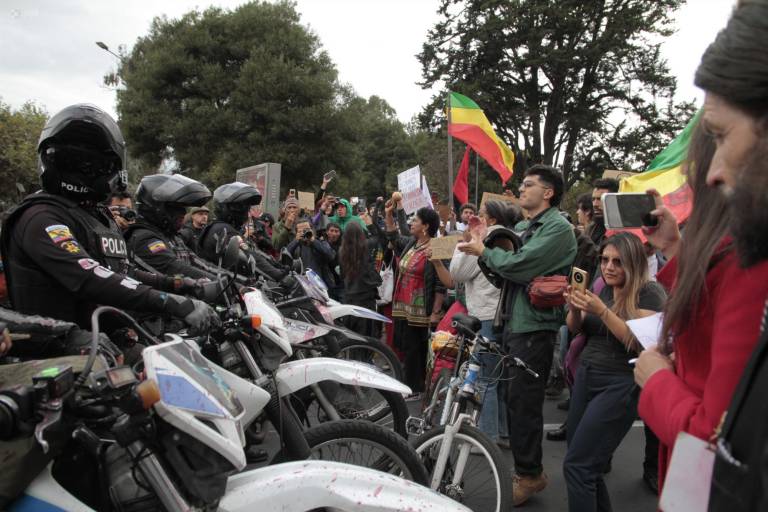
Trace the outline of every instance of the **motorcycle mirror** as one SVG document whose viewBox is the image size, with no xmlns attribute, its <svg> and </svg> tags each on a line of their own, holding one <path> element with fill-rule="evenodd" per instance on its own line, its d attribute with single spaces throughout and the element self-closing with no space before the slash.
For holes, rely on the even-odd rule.
<svg viewBox="0 0 768 512">
<path fill-rule="evenodd" d="M 222 268 L 230 270 L 236 266 L 238 262 L 240 249 L 239 245 L 239 241 L 237 237 L 232 237 L 229 241 L 225 250 L 222 260 Z"/>
<path fill-rule="evenodd" d="M 286 248 L 283 248 L 281 252 L 280 259 L 281 264 L 285 266 L 290 268 L 293 267 L 294 263 L 293 257 L 291 255 L 287 250 Z"/>
</svg>

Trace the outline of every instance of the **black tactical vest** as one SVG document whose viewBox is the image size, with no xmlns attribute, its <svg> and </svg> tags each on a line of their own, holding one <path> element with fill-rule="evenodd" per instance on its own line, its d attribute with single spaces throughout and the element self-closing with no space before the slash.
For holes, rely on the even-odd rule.
<svg viewBox="0 0 768 512">
<path fill-rule="evenodd" d="M 142 221 L 138 221 L 128 227 L 125 233 L 126 238 L 130 241 L 136 231 L 143 230 L 149 231 L 152 235 L 166 244 L 172 251 L 175 257 L 183 263 L 191 266 L 193 263 L 192 253 L 178 234 L 170 237 L 161 231 L 158 227 Z M 161 272 L 166 274 L 165 269 L 156 269 Z M 134 244 L 132 244 L 132 253 L 136 250 Z"/>
</svg>

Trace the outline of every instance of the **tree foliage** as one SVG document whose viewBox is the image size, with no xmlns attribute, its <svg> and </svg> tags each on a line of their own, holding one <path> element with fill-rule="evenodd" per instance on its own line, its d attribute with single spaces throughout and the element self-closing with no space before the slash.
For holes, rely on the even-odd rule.
<svg viewBox="0 0 768 512">
<path fill-rule="evenodd" d="M 671 14 L 684 0 L 560 0 L 441 0 L 441 20 L 431 29 L 420 55 L 424 88 L 440 84 L 471 97 L 483 108 L 504 139 L 512 143 L 517 151 L 517 172 L 537 161 L 561 166 L 568 185 L 597 174 L 607 167 L 640 169 L 677 134 L 693 113 L 693 104 L 673 102 L 676 83 L 660 53 L 660 41 L 671 34 Z M 422 126 L 434 128 L 445 119 L 440 114 L 445 104 L 443 91 L 422 113 L 420 119 Z"/>
<path fill-rule="evenodd" d="M 20 184 L 27 193 L 39 188 L 39 181 L 37 171 L 37 145 L 40 134 L 48 118 L 46 111 L 32 102 L 27 102 L 15 111 L 8 105 L 0 101 L 0 182 L 4 183 L 0 190 L 0 201 L 4 202 L 3 209 L 16 202 L 21 196 L 16 184 Z"/>
<path fill-rule="evenodd" d="M 118 69 L 122 88 L 118 90 L 118 111 L 130 151 L 146 168 L 155 169 L 168 156 L 177 162 L 180 171 L 214 186 L 234 179 L 236 169 L 263 162 L 282 163 L 284 188 L 311 190 L 328 170 L 337 169 L 339 179 L 334 185 L 334 192 L 352 195 L 383 193 L 384 179 L 414 164 L 414 154 L 404 129 L 392 109 L 381 97 L 359 98 L 350 87 L 338 83 L 336 68 L 315 35 L 302 25 L 292 2 L 281 1 L 277 3 L 251 2 L 232 11 L 211 8 L 203 12 L 192 11 L 179 19 L 155 18 L 148 34 L 139 39 Z"/>
</svg>

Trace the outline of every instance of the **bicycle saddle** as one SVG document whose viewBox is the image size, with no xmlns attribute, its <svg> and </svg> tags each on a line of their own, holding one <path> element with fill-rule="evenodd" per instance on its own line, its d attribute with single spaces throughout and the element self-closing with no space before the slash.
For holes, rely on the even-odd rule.
<svg viewBox="0 0 768 512">
<path fill-rule="evenodd" d="M 456 313 L 452 319 L 452 326 L 465 333 L 476 334 L 481 328 L 481 321 L 475 317 L 460 313 Z"/>
</svg>

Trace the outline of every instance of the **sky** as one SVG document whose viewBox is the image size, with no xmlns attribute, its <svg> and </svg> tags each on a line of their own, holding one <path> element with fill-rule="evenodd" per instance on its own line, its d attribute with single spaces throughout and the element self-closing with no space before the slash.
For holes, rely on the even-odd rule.
<svg viewBox="0 0 768 512">
<path fill-rule="evenodd" d="M 103 42 L 115 51 L 120 44 L 131 48 L 137 38 L 146 34 L 153 17 L 165 14 L 172 19 L 195 8 L 204 9 L 210 5 L 232 8 L 244 2 L 240 0 L 197 1 L 193 0 L 0 0 L 0 101 L 17 108 L 29 99 L 46 108 L 51 115 L 69 104 L 87 102 L 98 105 L 115 115 L 115 91 L 101 84 L 103 76 L 116 68 L 116 58 L 97 46 L 96 41 Z M 303 24 L 308 25 L 319 37 L 323 46 L 337 66 L 340 80 L 349 84 L 363 97 L 374 95 L 384 98 L 396 111 L 401 121 L 407 122 L 428 103 L 432 94 L 416 84 L 421 78 L 421 68 L 415 56 L 420 51 L 428 30 L 437 20 L 438 0 L 297 0 L 297 7 Z M 693 85 L 693 75 L 702 53 L 726 22 L 735 0 L 690 0 L 676 15 L 678 32 L 663 43 L 662 52 L 678 82 L 678 99 L 702 99 L 702 94 Z"/>
</svg>

